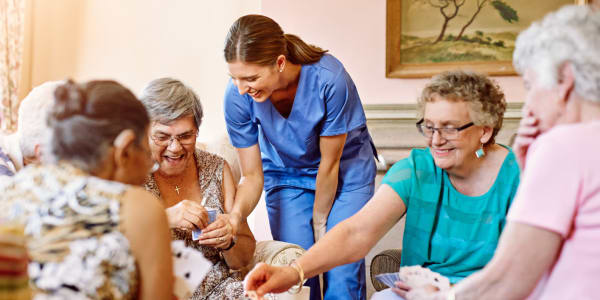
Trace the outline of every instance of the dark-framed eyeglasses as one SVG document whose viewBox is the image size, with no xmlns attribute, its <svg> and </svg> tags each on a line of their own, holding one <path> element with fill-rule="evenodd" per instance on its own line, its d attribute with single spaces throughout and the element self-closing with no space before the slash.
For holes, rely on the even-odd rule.
<svg viewBox="0 0 600 300">
<path fill-rule="evenodd" d="M 474 125 L 473 121 L 460 127 L 447 127 L 437 128 L 423 124 L 424 119 L 422 119 L 415 124 L 419 132 L 424 136 L 428 138 L 432 138 L 436 130 L 439 135 L 445 139 L 450 140 L 458 138 L 459 132 L 468 128 Z"/>
<path fill-rule="evenodd" d="M 172 141 L 176 140 L 182 145 L 190 145 L 195 144 L 197 136 L 196 132 L 192 133 L 187 133 L 180 135 L 174 136 L 162 134 L 159 134 L 151 135 L 151 138 L 156 145 L 162 146 L 166 146 L 170 145 Z"/>
</svg>

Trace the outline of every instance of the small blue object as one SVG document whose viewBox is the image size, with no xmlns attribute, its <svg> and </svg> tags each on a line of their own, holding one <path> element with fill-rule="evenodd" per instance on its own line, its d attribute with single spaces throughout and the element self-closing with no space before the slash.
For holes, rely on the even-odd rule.
<svg viewBox="0 0 600 300">
<path fill-rule="evenodd" d="M 477 158 L 481 158 L 481 157 L 485 156 L 485 152 L 483 148 L 478 149 L 475 153 Z"/>
<path fill-rule="evenodd" d="M 214 209 L 207 209 L 207 211 L 209 218 L 209 224 L 215 221 L 218 211 Z M 202 234 L 202 230 L 196 227 L 192 231 L 192 240 L 194 241 L 199 240 L 200 235 Z"/>
</svg>

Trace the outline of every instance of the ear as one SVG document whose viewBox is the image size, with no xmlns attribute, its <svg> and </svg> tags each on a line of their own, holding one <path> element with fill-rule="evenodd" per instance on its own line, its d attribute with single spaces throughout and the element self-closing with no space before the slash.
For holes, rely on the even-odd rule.
<svg viewBox="0 0 600 300">
<path fill-rule="evenodd" d="M 279 55 L 276 60 L 277 70 L 279 72 L 284 72 L 282 71 L 286 68 L 285 67 L 287 60 L 285 56 L 286 55 Z"/>
<path fill-rule="evenodd" d="M 43 160 L 41 160 L 42 156 L 42 146 L 40 144 L 36 144 L 34 147 L 35 162 L 38 163 L 39 163 Z"/>
<path fill-rule="evenodd" d="M 575 80 L 573 70 L 571 63 L 567 62 L 562 64 L 559 68 L 559 77 L 557 85 L 557 98 L 564 104 L 569 101 L 572 92 L 574 88 L 574 82 Z"/>
<path fill-rule="evenodd" d="M 491 138 L 493 134 L 493 128 L 487 126 L 483 126 L 485 127 L 482 127 L 483 131 L 483 135 L 481 136 L 480 141 L 482 144 L 486 144 Z"/>
<path fill-rule="evenodd" d="M 132 153 L 135 137 L 135 133 L 130 129 L 125 129 L 116 137 L 113 143 L 114 149 L 114 160 L 116 168 L 119 169 L 123 168 L 134 153 Z"/>
</svg>

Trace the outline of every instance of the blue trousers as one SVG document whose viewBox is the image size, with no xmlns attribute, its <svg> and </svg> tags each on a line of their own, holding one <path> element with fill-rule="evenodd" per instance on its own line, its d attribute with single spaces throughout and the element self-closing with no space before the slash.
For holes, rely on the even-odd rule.
<svg viewBox="0 0 600 300">
<path fill-rule="evenodd" d="M 274 239 L 299 245 L 308 250 L 314 243 L 314 236 L 312 224 L 312 219 L 315 191 L 307 189 L 286 186 L 274 188 L 266 191 L 266 203 L 271 231 Z M 343 299 L 349 299 L 366 300 L 365 265 L 364 260 L 334 268 L 324 274 L 324 300 Z M 352 191 L 337 193 L 327 221 L 326 231 L 330 230 L 337 224 L 353 215 L 361 209 L 374 194 L 374 183 Z M 311 300 L 320 300 L 320 292 L 318 275 L 306 281 L 306 285 L 311 287 Z"/>
</svg>

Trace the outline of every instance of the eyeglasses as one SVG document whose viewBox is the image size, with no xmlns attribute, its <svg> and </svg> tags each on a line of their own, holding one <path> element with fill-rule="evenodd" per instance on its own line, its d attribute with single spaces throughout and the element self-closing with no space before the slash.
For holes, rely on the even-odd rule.
<svg viewBox="0 0 600 300">
<path fill-rule="evenodd" d="M 187 133 L 182 135 L 172 136 L 163 134 L 159 134 L 153 135 L 151 137 L 155 144 L 161 146 L 166 146 L 170 145 L 173 140 L 177 140 L 181 145 L 190 145 L 195 144 L 197 135 L 197 133 Z"/>
<path fill-rule="evenodd" d="M 432 138 L 436 130 L 439 135 L 445 139 L 450 140 L 458 138 L 459 132 L 470 127 L 475 124 L 472 122 L 457 128 L 451 127 L 447 127 L 437 128 L 423 124 L 424 120 L 423 118 L 415 124 L 419 132 L 424 136 L 428 138 Z"/>
</svg>

